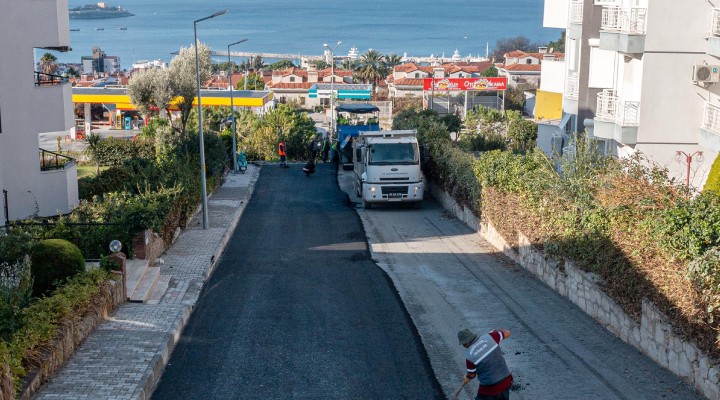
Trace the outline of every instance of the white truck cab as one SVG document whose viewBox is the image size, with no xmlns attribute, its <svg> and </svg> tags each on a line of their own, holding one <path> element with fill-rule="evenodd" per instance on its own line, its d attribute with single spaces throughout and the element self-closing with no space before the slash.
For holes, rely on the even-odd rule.
<svg viewBox="0 0 720 400">
<path fill-rule="evenodd" d="M 418 143 L 416 130 L 397 130 L 395 131 L 383 131 L 361 132 L 353 144 L 353 163 L 356 193 L 361 197 L 364 209 L 371 208 L 374 203 L 411 202 L 418 207 L 423 198 L 425 188 L 423 175 L 421 169 L 421 155 Z"/>
</svg>

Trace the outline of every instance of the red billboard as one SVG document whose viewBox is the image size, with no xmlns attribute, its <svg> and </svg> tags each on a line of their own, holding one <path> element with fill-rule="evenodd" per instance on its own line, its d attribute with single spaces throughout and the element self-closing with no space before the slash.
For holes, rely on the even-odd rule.
<svg viewBox="0 0 720 400">
<path fill-rule="evenodd" d="M 507 90 L 507 77 L 482 77 L 480 78 L 425 78 L 423 81 L 423 90 L 430 91 L 432 90 L 437 91 L 492 91 Z"/>
</svg>

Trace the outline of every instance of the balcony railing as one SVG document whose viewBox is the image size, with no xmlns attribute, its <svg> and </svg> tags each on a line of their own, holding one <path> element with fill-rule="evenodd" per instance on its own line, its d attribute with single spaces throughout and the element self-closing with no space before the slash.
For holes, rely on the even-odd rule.
<svg viewBox="0 0 720 400">
<path fill-rule="evenodd" d="M 53 170 L 64 169 L 65 165 L 72 163 L 75 161 L 73 158 L 57 153 L 49 151 L 43 149 L 39 149 L 41 171 L 49 171 Z"/>
<path fill-rule="evenodd" d="M 601 30 L 629 34 L 645 34 L 646 28 L 647 12 L 647 8 L 625 8 L 614 6 L 605 6 L 602 11 Z"/>
<path fill-rule="evenodd" d="M 717 106 L 710 103 L 706 103 L 705 106 L 702 127 L 707 130 L 716 133 L 720 136 L 720 107 Z"/>
<path fill-rule="evenodd" d="M 62 84 L 68 82 L 67 78 L 59 75 L 55 75 L 36 71 L 34 71 L 34 78 L 35 86 L 52 86 Z"/>
<path fill-rule="evenodd" d="M 583 1 L 574 0 L 571 2 L 570 17 L 570 23 L 575 24 L 582 24 L 583 20 Z"/>
<path fill-rule="evenodd" d="M 570 99 L 575 100 L 579 99 L 579 77 L 576 75 L 571 75 L 566 79 L 565 92 L 565 96 Z"/>
<path fill-rule="evenodd" d="M 710 32 L 712 36 L 720 36 L 720 9 L 713 9 L 712 16 L 712 21 L 711 28 Z"/>
<path fill-rule="evenodd" d="M 593 5 L 608 6 L 613 5 L 617 5 L 621 4 L 621 0 L 595 0 Z"/>
<path fill-rule="evenodd" d="M 598 94 L 596 114 L 597 119 L 607 122 L 613 122 L 618 125 L 623 126 L 639 126 L 639 112 L 640 102 L 636 101 L 622 101 L 617 95 L 615 90 L 611 89 L 606 89 Z"/>
</svg>

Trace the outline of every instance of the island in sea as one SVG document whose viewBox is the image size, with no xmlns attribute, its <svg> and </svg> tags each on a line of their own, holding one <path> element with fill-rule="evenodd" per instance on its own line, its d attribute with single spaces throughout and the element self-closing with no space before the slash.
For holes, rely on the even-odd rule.
<svg viewBox="0 0 720 400">
<path fill-rule="evenodd" d="M 69 9 L 69 15 L 70 19 L 94 19 L 115 18 L 132 16 L 135 15 L 120 7 L 109 6 L 104 2 L 99 2 L 96 4 L 85 5 Z"/>
</svg>

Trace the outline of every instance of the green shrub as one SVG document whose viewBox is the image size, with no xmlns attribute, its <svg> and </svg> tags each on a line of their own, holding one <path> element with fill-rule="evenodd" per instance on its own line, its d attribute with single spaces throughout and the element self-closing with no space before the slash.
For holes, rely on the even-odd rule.
<svg viewBox="0 0 720 400">
<path fill-rule="evenodd" d="M 21 231 L 15 234 L 0 236 L 0 264 L 15 264 L 22 260 L 25 255 L 29 254 L 33 241 L 31 236 L 24 232 Z"/>
<path fill-rule="evenodd" d="M 109 192 L 120 191 L 127 187 L 129 183 L 133 180 L 132 174 L 125 168 L 121 166 L 113 166 L 105 170 L 101 171 L 99 175 L 92 177 L 85 177 L 78 180 L 78 187 L 80 199 L 88 200 L 95 196 L 100 196 Z"/>
<path fill-rule="evenodd" d="M 704 295 L 705 300 L 708 305 L 707 311 L 710 316 L 712 324 L 713 315 L 720 312 L 720 245 L 709 249 L 700 257 L 694 260 L 689 264 L 688 269 L 687 276 Z"/>
<path fill-rule="evenodd" d="M 63 239 L 45 239 L 34 245 L 31 251 L 31 269 L 33 280 L 33 295 L 40 296 L 47 294 L 56 288 L 59 284 L 85 270 L 85 263 L 83 255 L 77 246 Z"/>
<path fill-rule="evenodd" d="M 710 170 L 709 175 L 705 184 L 704 190 L 709 191 L 714 191 L 720 193 L 720 155 L 718 155 L 715 160 Z"/>
<path fill-rule="evenodd" d="M 130 140 L 110 138 L 106 138 L 98 142 L 94 152 L 95 159 L 98 164 L 110 166 L 113 165 L 122 165 L 123 161 L 139 156 L 134 142 Z"/>
<path fill-rule="evenodd" d="M 25 255 L 24 259 L 16 264 L 0 264 L 0 341 L 8 342 L 11 340 L 12 334 L 24 325 L 24 321 L 22 310 L 28 306 L 32 298 L 32 282 L 29 257 Z"/>
<path fill-rule="evenodd" d="M 657 227 L 661 234 L 661 245 L 681 260 L 691 260 L 702 256 L 709 248 L 720 245 L 720 193 L 713 191 L 706 191 L 694 198 L 678 201 L 674 206 L 662 211 L 662 223 Z"/>
</svg>

